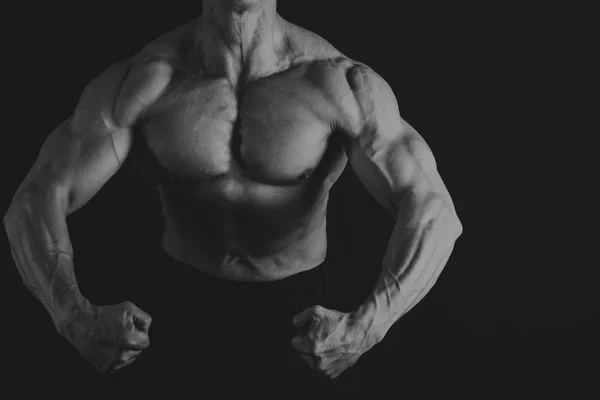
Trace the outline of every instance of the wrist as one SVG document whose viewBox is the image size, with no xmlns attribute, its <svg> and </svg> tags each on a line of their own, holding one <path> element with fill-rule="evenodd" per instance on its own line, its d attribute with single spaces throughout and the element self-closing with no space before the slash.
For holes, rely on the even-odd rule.
<svg viewBox="0 0 600 400">
<path fill-rule="evenodd" d="M 53 319 L 56 327 L 60 333 L 63 333 L 66 326 L 79 321 L 85 316 L 93 314 L 93 307 L 87 299 L 82 295 L 77 287 L 72 287 L 67 291 L 63 292 L 60 297 L 55 297 L 55 302 Z"/>
<path fill-rule="evenodd" d="M 376 342 L 381 341 L 389 329 L 387 321 L 382 315 L 382 311 L 378 306 L 373 296 L 370 296 L 353 314 L 357 324 L 365 329 L 369 335 L 373 337 Z"/>
</svg>

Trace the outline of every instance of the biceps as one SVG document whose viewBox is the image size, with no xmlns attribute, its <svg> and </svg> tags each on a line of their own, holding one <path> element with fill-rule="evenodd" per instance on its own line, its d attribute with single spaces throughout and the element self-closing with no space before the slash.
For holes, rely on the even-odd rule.
<svg viewBox="0 0 600 400">
<path fill-rule="evenodd" d="M 397 186 L 400 191 L 404 191 L 408 190 L 418 193 L 429 191 L 438 191 L 440 180 L 435 159 L 431 150 L 424 140 L 415 132 L 410 134 L 392 150 L 388 162 L 391 177 L 395 177 Z"/>
<path fill-rule="evenodd" d="M 360 180 L 383 206 L 395 213 L 401 201 L 409 197 L 415 200 L 424 199 L 431 193 L 441 190 L 441 180 L 437 171 L 435 160 L 428 146 L 420 136 L 415 133 L 383 145 L 379 143 L 377 147 L 364 142 L 355 143 L 350 160 L 352 166 Z"/>
<path fill-rule="evenodd" d="M 101 188 L 118 170 L 121 164 L 121 160 L 125 157 L 123 149 L 119 152 L 123 154 L 119 158 L 117 149 L 124 146 L 118 146 L 112 134 L 105 134 L 96 136 L 92 135 L 83 139 L 75 140 L 70 147 L 71 153 L 68 159 L 71 162 L 66 163 L 65 176 L 65 183 L 68 190 L 68 203 L 67 212 L 72 213 L 90 200 Z"/>
</svg>

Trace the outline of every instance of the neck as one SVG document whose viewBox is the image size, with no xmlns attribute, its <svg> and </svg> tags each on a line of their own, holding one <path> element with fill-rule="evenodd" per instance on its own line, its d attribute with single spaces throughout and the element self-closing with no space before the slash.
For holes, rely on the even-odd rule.
<svg viewBox="0 0 600 400">
<path fill-rule="evenodd" d="M 202 21 L 205 40 L 204 52 L 205 64 L 213 73 L 223 74 L 231 80 L 237 81 L 240 75 L 262 75 L 275 68 L 278 60 L 276 48 L 280 47 L 283 36 L 279 17 L 276 12 L 276 0 L 204 0 Z"/>
</svg>

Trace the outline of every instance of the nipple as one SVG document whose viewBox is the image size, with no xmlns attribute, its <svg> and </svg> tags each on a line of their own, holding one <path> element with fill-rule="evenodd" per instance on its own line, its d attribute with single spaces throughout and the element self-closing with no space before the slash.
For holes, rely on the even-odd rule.
<svg viewBox="0 0 600 400">
<path fill-rule="evenodd" d="M 309 168 L 303 172 L 300 176 L 299 179 L 301 180 L 308 179 L 313 172 L 314 170 L 313 168 Z"/>
</svg>

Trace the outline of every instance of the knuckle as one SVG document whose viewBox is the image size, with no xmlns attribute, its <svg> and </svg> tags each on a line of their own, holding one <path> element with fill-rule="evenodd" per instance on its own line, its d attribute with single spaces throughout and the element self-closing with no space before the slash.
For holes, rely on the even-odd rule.
<svg viewBox="0 0 600 400">
<path fill-rule="evenodd" d="M 121 306 L 126 310 L 130 310 L 134 309 L 134 306 L 132 302 L 128 301 L 125 301 L 121 303 Z"/>
<path fill-rule="evenodd" d="M 127 341 L 126 341 L 129 346 L 133 346 L 137 348 L 145 349 L 149 347 L 150 343 L 150 338 L 146 335 L 144 335 L 140 337 L 134 337 L 130 336 Z"/>
<path fill-rule="evenodd" d="M 122 363 L 129 363 L 133 361 L 140 353 L 140 351 L 137 351 L 125 350 L 120 352 L 119 357 L 119 361 Z"/>
<path fill-rule="evenodd" d="M 120 364 L 119 368 L 122 368 L 127 366 L 131 364 L 135 361 L 136 357 L 133 357 L 129 359 L 121 364 Z"/>
<path fill-rule="evenodd" d="M 122 343 L 129 346 L 132 345 L 134 345 L 136 343 L 136 339 L 135 335 L 131 332 L 126 332 L 123 332 L 121 337 L 120 338 L 120 343 Z"/>
</svg>

